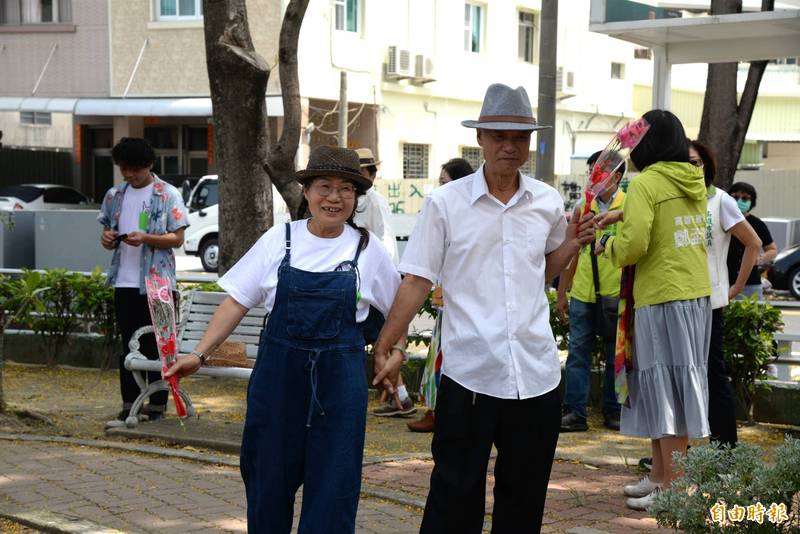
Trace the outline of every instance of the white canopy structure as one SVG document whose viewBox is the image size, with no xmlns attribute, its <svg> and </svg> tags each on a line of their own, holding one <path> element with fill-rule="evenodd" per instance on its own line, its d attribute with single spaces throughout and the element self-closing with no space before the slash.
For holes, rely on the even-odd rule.
<svg viewBox="0 0 800 534">
<path fill-rule="evenodd" d="M 739 14 L 607 22 L 608 6 L 614 0 L 591 0 L 590 31 L 604 34 L 652 49 L 654 56 L 653 108 L 669 109 L 671 89 L 670 77 L 672 65 L 684 63 L 710 63 L 748 61 L 800 56 L 800 9 L 784 9 L 768 12 L 749 12 Z M 651 2 L 664 6 L 653 6 L 653 10 L 662 9 L 675 2 Z"/>
</svg>

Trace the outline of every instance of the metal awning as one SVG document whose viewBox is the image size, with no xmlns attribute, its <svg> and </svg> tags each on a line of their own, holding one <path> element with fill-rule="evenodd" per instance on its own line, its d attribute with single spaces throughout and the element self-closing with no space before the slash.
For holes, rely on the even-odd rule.
<svg viewBox="0 0 800 534">
<path fill-rule="evenodd" d="M 0 111 L 27 111 L 50 112 L 64 112 L 71 113 L 78 99 L 70 98 L 52 98 L 30 97 L 0 97 Z"/>
<path fill-rule="evenodd" d="M 781 10 L 777 11 L 666 19 L 600 23 L 590 23 L 589 30 L 650 48 L 665 50 L 668 64 L 729 62 L 779 58 L 797 56 L 800 51 L 800 10 Z"/>
<path fill-rule="evenodd" d="M 653 108 L 669 110 L 671 102 L 671 68 L 673 64 L 686 63 L 709 63 L 763 60 L 797 56 L 800 51 L 800 9 L 785 9 L 774 11 L 721 15 L 606 22 L 612 0 L 591 0 L 589 30 L 653 49 L 654 56 Z"/>
<path fill-rule="evenodd" d="M 202 97 L 180 98 L 80 98 L 76 99 L 62 98 L 18 97 L 0 97 L 0 111 L 35 111 L 64 112 L 84 116 L 137 116 L 160 117 L 212 117 L 211 99 Z M 283 116 L 283 103 L 280 95 L 267 95 L 266 100 L 268 115 L 272 117 Z"/>
</svg>

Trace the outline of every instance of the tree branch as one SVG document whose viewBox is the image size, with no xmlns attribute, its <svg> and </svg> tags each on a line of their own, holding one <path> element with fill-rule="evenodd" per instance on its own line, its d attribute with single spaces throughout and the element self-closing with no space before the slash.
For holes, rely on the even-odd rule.
<svg viewBox="0 0 800 534">
<path fill-rule="evenodd" d="M 300 140 L 301 110 L 297 54 L 300 31 L 309 0 L 291 0 L 285 12 L 280 33 L 279 44 L 279 75 L 284 106 L 284 127 L 280 139 L 276 145 L 274 153 L 275 157 L 291 152 L 293 158 Z"/>
</svg>

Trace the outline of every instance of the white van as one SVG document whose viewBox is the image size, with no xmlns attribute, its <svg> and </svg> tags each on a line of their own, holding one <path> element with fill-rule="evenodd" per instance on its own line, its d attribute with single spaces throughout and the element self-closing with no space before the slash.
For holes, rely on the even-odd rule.
<svg viewBox="0 0 800 534">
<path fill-rule="evenodd" d="M 199 256 L 204 270 L 208 272 L 217 272 L 219 255 L 218 234 L 218 175 L 209 175 L 201 178 L 191 193 L 187 205 L 189 212 L 188 221 L 190 226 L 186 230 L 184 244 L 184 251 L 189 255 Z M 273 186 L 273 203 L 274 223 L 279 224 L 290 220 L 290 215 L 287 207 L 277 189 Z"/>
</svg>

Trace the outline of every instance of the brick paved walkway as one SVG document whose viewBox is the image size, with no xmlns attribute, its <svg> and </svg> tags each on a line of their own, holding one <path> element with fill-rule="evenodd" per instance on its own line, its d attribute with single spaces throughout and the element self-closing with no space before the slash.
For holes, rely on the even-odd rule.
<svg viewBox="0 0 800 534">
<path fill-rule="evenodd" d="M 246 532 L 244 490 L 236 468 L 182 460 L 59 444 L 2 441 L 0 445 L 0 504 L 23 510 L 40 510 L 80 517 L 108 527 L 128 532 L 183 532 Z M 557 462 L 551 479 L 544 532 L 563 532 L 574 526 L 588 526 L 610 532 L 631 532 L 637 530 L 655 530 L 655 522 L 644 515 L 627 510 L 619 493 L 622 484 L 634 481 L 635 476 L 621 468 L 605 466 L 595 470 L 579 463 Z M 431 460 L 404 460 L 366 466 L 364 472 L 365 486 L 400 491 L 412 499 L 424 500 L 432 464 Z M 419 509 L 384 500 L 365 497 L 361 499 L 356 530 L 366 534 L 402 534 L 418 532 L 421 513 Z M 491 477 L 486 509 L 491 507 Z"/>
</svg>

